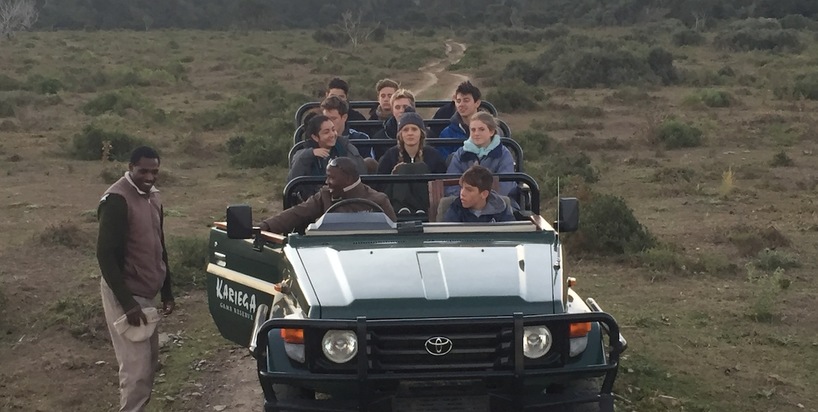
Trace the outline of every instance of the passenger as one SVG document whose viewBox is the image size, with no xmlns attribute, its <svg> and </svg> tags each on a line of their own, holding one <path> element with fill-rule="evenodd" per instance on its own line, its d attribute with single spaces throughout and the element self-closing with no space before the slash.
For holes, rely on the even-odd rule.
<svg viewBox="0 0 818 412">
<path fill-rule="evenodd" d="M 407 107 L 415 108 L 415 98 L 412 92 L 406 89 L 399 89 L 392 95 L 390 103 L 391 105 L 392 115 L 384 124 L 384 129 L 372 136 L 375 139 L 395 139 L 397 134 L 397 128 L 400 117 Z"/>
<path fill-rule="evenodd" d="M 469 122 L 472 116 L 477 112 L 481 102 L 481 91 L 469 81 L 465 81 L 458 86 L 455 93 L 455 100 L 456 112 L 450 119 L 450 125 L 441 131 L 438 138 L 459 138 L 464 140 L 469 137 Z M 449 145 L 438 148 L 444 158 L 458 149 L 458 145 Z"/>
<path fill-rule="evenodd" d="M 297 177 L 304 176 L 324 176 L 328 162 L 333 158 L 342 157 L 348 157 L 355 165 L 359 173 L 366 173 L 364 162 L 357 149 L 346 137 L 338 137 L 334 124 L 326 115 L 316 115 L 309 118 L 305 125 L 305 148 L 300 150 L 294 155 L 287 178 L 287 182 Z M 303 201 L 319 191 L 320 185 L 304 186 L 296 193 L 299 201 Z"/>
<path fill-rule="evenodd" d="M 332 121 L 339 136 L 348 138 L 354 144 L 356 140 L 369 140 L 370 138 L 367 134 L 348 127 L 347 123 L 349 111 L 349 103 L 336 96 L 329 96 L 320 105 L 323 115 L 327 117 Z M 359 148 L 359 152 L 368 157 L 374 157 L 370 147 Z"/>
<path fill-rule="evenodd" d="M 378 174 L 414 174 L 445 173 L 446 169 L 445 162 L 436 149 L 425 144 L 427 131 L 422 118 L 412 107 L 407 107 L 400 119 L 397 135 L 398 144 L 387 151 L 380 161 L 378 168 Z M 398 214 L 409 214 L 426 215 L 429 207 L 428 185 L 425 181 L 415 183 L 393 183 L 386 186 L 384 191 L 390 199 L 394 209 L 398 210 Z"/>
<path fill-rule="evenodd" d="M 406 164 L 419 163 L 425 163 L 428 167 L 428 173 L 446 173 L 446 167 L 445 162 L 436 149 L 425 144 L 427 137 L 427 130 L 420 115 L 411 106 L 406 108 L 400 119 L 397 135 L 397 145 L 388 149 L 379 162 L 378 174 L 393 174 L 398 166 Z"/>
<path fill-rule="evenodd" d="M 439 108 L 434 114 L 432 119 L 439 120 L 446 119 L 450 119 L 456 112 L 456 108 L 455 104 L 456 94 L 453 94 L 452 100 Z M 438 138 L 443 129 L 447 128 L 447 125 L 434 125 L 429 127 L 430 134 L 429 135 L 430 138 Z"/>
<path fill-rule="evenodd" d="M 392 110 L 392 115 L 384 124 L 384 129 L 376 133 L 371 137 L 374 139 L 396 139 L 398 122 L 401 116 L 407 107 L 415 107 L 415 98 L 412 92 L 406 89 L 399 89 L 393 94 L 390 102 Z M 382 147 L 375 150 L 376 157 L 380 159 L 387 149 Z"/>
<path fill-rule="evenodd" d="M 392 114 L 391 103 L 391 97 L 400 87 L 396 81 L 386 78 L 377 82 L 376 87 L 376 93 L 377 91 L 379 105 L 372 109 L 371 108 L 369 120 L 374 120 L 387 121 Z"/>
<path fill-rule="evenodd" d="M 305 201 L 263 221 L 259 226 L 263 230 L 276 233 L 285 234 L 297 229 L 305 227 L 310 223 L 321 217 L 330 206 L 342 200 L 349 199 L 364 199 L 372 201 L 379 205 L 387 216 L 395 222 L 396 216 L 387 196 L 369 187 L 361 182 L 357 163 L 348 157 L 338 157 L 329 161 L 325 169 L 326 177 L 326 185 L 321 187 L 319 191 L 305 200 Z M 377 212 L 370 206 L 360 202 L 339 207 L 337 212 Z"/>
<path fill-rule="evenodd" d="M 486 168 L 493 173 L 514 173 L 514 160 L 510 151 L 501 143 L 501 139 L 497 132 L 497 122 L 493 115 L 486 112 L 477 112 L 470 119 L 469 125 L 471 136 L 454 154 L 447 169 L 447 173 L 454 174 L 462 174 L 473 165 L 478 164 Z M 501 182 L 498 194 L 507 196 L 516 188 L 516 184 L 512 182 Z M 459 189 L 456 185 L 446 188 L 446 195 L 456 195 Z"/>
<path fill-rule="evenodd" d="M 475 164 L 465 171 L 460 179 L 460 186 L 459 197 L 453 201 L 443 218 L 443 222 L 464 222 L 468 223 L 485 222 L 502 222 L 515 220 L 510 205 L 496 192 L 492 190 L 493 178 L 491 171 L 484 167 Z"/>
<path fill-rule="evenodd" d="M 342 79 L 337 77 L 330 80 L 327 86 L 325 97 L 336 96 L 347 102 L 350 88 L 348 83 Z M 348 120 L 355 121 L 366 120 L 365 116 L 355 110 L 350 109 L 348 115 Z"/>
</svg>

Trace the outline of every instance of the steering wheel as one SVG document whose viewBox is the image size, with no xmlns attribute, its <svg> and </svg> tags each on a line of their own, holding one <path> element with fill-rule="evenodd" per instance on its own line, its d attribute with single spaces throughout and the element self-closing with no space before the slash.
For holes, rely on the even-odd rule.
<svg viewBox="0 0 818 412">
<path fill-rule="evenodd" d="M 367 199 L 359 198 L 351 198 L 342 200 L 330 206 L 325 212 L 325 214 L 335 212 L 336 209 L 343 206 L 357 203 L 362 204 L 373 207 L 377 213 L 378 212 L 385 213 L 382 207 L 373 201 Z"/>
</svg>

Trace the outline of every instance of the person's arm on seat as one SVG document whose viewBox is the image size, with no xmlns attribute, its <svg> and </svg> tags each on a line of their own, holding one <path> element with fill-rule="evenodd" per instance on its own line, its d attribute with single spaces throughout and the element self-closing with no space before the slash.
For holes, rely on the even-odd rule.
<svg viewBox="0 0 818 412">
<path fill-rule="evenodd" d="M 306 225 L 313 222 L 323 215 L 324 211 L 321 202 L 321 191 L 310 197 L 305 201 L 263 221 L 260 225 L 261 230 L 285 235 L 295 229 Z"/>
</svg>

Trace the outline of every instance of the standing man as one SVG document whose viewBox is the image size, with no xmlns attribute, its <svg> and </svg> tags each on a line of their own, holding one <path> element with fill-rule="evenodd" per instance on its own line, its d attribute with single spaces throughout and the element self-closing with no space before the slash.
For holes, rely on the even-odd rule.
<svg viewBox="0 0 818 412">
<path fill-rule="evenodd" d="M 106 190 L 98 205 L 99 233 L 97 247 L 97 258 L 102 273 L 101 288 L 102 301 L 106 320 L 119 367 L 120 412 L 142 412 L 150 399 L 159 356 L 158 334 L 154 318 L 150 321 L 143 309 L 155 310 L 153 300 L 160 291 L 165 315 L 170 314 L 175 308 L 163 231 L 163 210 L 158 191 L 154 186 L 159 172 L 160 160 L 158 153 L 152 148 L 142 146 L 132 152 L 128 170 L 124 176 Z M 147 339 L 141 341 L 124 332 L 123 328 L 147 328 Z M 113 324 L 123 316 L 127 319 L 118 328 Z"/>
</svg>

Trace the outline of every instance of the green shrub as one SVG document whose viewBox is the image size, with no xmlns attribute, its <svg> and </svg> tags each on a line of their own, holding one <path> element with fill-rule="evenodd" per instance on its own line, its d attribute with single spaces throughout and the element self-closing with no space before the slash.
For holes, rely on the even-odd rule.
<svg viewBox="0 0 818 412">
<path fill-rule="evenodd" d="M 605 194 L 594 194 L 590 201 L 584 203 L 582 210 L 582 222 L 578 231 L 567 240 L 568 247 L 576 250 L 595 254 L 608 255 L 631 253 L 637 253 L 648 250 L 656 245 L 656 240 L 642 224 L 638 222 L 632 211 L 621 197 Z"/>
<path fill-rule="evenodd" d="M 73 222 L 69 221 L 64 221 L 57 224 L 49 224 L 46 228 L 38 237 L 39 242 L 41 245 L 49 247 L 54 246 L 63 246 L 71 249 L 75 249 L 91 245 L 91 236 L 82 230 L 80 226 Z"/>
<path fill-rule="evenodd" d="M 108 92 L 99 95 L 82 106 L 82 110 L 86 115 L 97 116 L 108 112 L 112 112 L 122 116 L 126 115 L 126 110 L 131 109 L 141 112 L 150 112 L 153 108 L 149 100 L 132 89 L 128 88 L 123 90 Z"/>
<path fill-rule="evenodd" d="M 775 19 L 748 19 L 735 22 L 716 36 L 714 40 L 715 45 L 724 49 L 735 51 L 763 50 L 786 51 L 800 53 L 805 47 L 799 36 L 797 31 L 790 29 L 783 29 Z"/>
<path fill-rule="evenodd" d="M 269 135 L 263 136 L 253 136 L 245 139 L 244 137 L 236 138 L 231 145 L 230 150 L 235 151 L 235 154 L 231 154 L 230 162 L 234 167 L 243 168 L 261 168 L 271 166 L 288 166 L 287 157 L 291 145 L 287 135 L 281 135 L 277 138 Z M 287 124 L 282 119 L 281 124 Z"/>
<path fill-rule="evenodd" d="M 818 100 L 818 72 L 814 72 L 797 76 L 791 85 L 785 85 L 774 88 L 773 92 L 776 98 L 783 99 L 797 99 L 804 98 L 812 100 Z"/>
<path fill-rule="evenodd" d="M 508 62 L 501 77 L 511 79 L 518 79 L 530 85 L 536 85 L 542 77 L 546 75 L 547 69 L 533 62 L 518 59 Z"/>
<path fill-rule="evenodd" d="M 65 87 L 59 79 L 47 77 L 37 74 L 28 77 L 26 84 L 26 88 L 35 92 L 42 94 L 56 94 Z"/>
<path fill-rule="evenodd" d="M 693 126 L 676 119 L 668 119 L 661 124 L 658 129 L 656 138 L 665 148 L 670 149 L 697 147 L 701 145 L 703 141 L 703 134 L 701 130 Z"/>
<path fill-rule="evenodd" d="M 110 153 L 111 160 L 122 161 L 128 161 L 131 152 L 137 147 L 145 144 L 144 140 L 121 132 L 116 132 L 106 131 L 91 125 L 84 127 L 81 133 L 75 135 L 73 139 L 71 151 L 71 156 L 76 159 L 83 160 L 102 160 L 102 150 L 104 142 L 109 142 L 111 146 Z"/>
<path fill-rule="evenodd" d="M 725 232 L 726 240 L 733 245 L 742 256 L 757 256 L 764 250 L 790 246 L 791 242 L 786 236 L 773 226 L 769 226 L 765 229 L 744 225 L 737 225 L 725 231 L 721 229 L 718 236 Z"/>
<path fill-rule="evenodd" d="M 183 289 L 187 289 L 196 288 L 201 289 L 206 286 L 206 273 L 205 269 L 208 261 L 208 242 L 206 238 L 202 238 L 191 236 L 174 236 L 167 239 L 168 261 L 171 267 L 171 271 L 172 281 L 174 285 Z"/>
<path fill-rule="evenodd" d="M 686 259 L 675 251 L 667 247 L 661 246 L 656 246 L 640 252 L 636 255 L 636 259 L 640 266 L 648 268 L 653 271 L 664 272 L 680 272 L 686 268 Z"/>
<path fill-rule="evenodd" d="M 72 296 L 59 298 L 55 303 L 50 306 L 48 315 L 46 319 L 49 326 L 56 326 L 61 329 L 67 331 L 74 337 L 79 339 L 98 340 L 105 340 L 108 336 L 108 332 L 100 299 L 98 295 L 91 296 Z"/>
<path fill-rule="evenodd" d="M 672 41 L 675 46 L 696 46 L 704 44 L 706 40 L 704 36 L 700 32 L 690 29 L 685 28 L 677 31 L 673 33 L 672 37 Z"/>
<path fill-rule="evenodd" d="M 10 101 L 6 99 L 2 99 L 0 102 L 0 118 L 10 117 L 14 117 L 15 113 L 15 105 Z"/>
<path fill-rule="evenodd" d="M 500 85 L 487 94 L 487 99 L 493 103 L 499 111 L 508 112 L 517 112 L 534 110 L 539 107 L 539 103 L 545 99 L 544 92 L 540 88 L 528 86 L 522 82 L 515 82 L 513 83 Z"/>
<path fill-rule="evenodd" d="M 514 139 L 520 144 L 523 149 L 525 154 L 528 159 L 537 159 L 549 154 L 553 151 L 558 150 L 555 140 L 546 133 L 533 129 L 542 128 L 532 124 L 532 129 L 528 129 L 514 134 Z"/>
<path fill-rule="evenodd" d="M 348 36 L 339 28 L 335 26 L 331 26 L 326 28 L 321 28 L 315 31 L 312 36 L 313 40 L 319 43 L 327 44 L 332 47 L 342 47 L 349 42 Z"/>
<path fill-rule="evenodd" d="M 770 167 L 789 167 L 794 166 L 794 161 L 787 154 L 783 149 L 775 154 L 770 162 Z"/>
<path fill-rule="evenodd" d="M 789 288 L 789 280 L 783 277 L 784 273 L 783 269 L 775 269 L 771 274 L 763 273 L 758 273 L 751 265 L 747 265 L 747 276 L 749 281 L 753 286 L 752 298 L 748 300 L 749 307 L 748 316 L 757 322 L 770 322 L 774 320 L 775 316 L 775 305 L 779 300 L 783 290 Z"/>
<path fill-rule="evenodd" d="M 766 249 L 758 253 L 753 264 L 758 268 L 767 271 L 774 271 L 780 269 L 784 270 L 793 268 L 797 268 L 801 266 L 800 261 L 795 256 L 776 250 Z"/>
<path fill-rule="evenodd" d="M 10 91 L 22 89 L 25 86 L 21 82 L 5 74 L 0 74 L 0 91 Z"/>
<path fill-rule="evenodd" d="M 722 108 L 732 106 L 734 99 L 727 91 L 712 89 L 702 89 L 690 95 L 686 98 L 686 102 L 692 102 L 704 104 L 705 106 L 715 108 Z"/>
<path fill-rule="evenodd" d="M 790 14 L 779 19 L 778 21 L 780 25 L 783 29 L 806 30 L 818 30 L 818 21 L 814 20 L 803 15 L 797 14 Z"/>
</svg>

